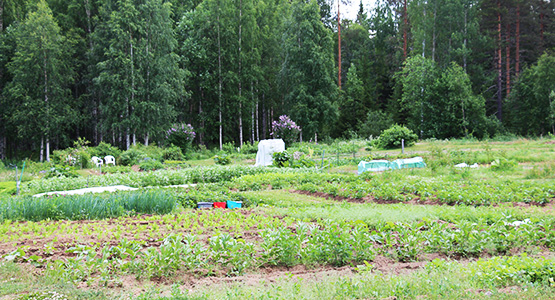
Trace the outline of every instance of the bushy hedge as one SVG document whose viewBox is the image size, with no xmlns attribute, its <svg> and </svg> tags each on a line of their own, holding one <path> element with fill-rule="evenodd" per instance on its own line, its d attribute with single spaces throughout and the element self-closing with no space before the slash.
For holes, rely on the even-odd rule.
<svg viewBox="0 0 555 300">
<path fill-rule="evenodd" d="M 418 136 L 411 130 L 403 126 L 395 125 L 390 128 L 383 131 L 379 138 L 372 141 L 372 146 L 377 148 L 388 149 L 400 148 L 402 145 L 403 138 L 405 146 L 411 146 L 415 144 L 418 140 Z"/>
</svg>

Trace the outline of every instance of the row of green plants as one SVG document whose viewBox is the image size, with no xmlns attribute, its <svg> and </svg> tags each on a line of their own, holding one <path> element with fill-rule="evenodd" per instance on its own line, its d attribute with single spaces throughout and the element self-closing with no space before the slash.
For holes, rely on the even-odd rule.
<svg viewBox="0 0 555 300">
<path fill-rule="evenodd" d="M 207 184 L 191 187 L 185 190 L 177 188 L 159 189 L 140 191 L 76 195 L 52 195 L 39 197 L 23 196 L 8 198 L 0 202 L 0 222 L 7 220 L 26 220 L 30 221 L 53 220 L 70 220 L 103 219 L 138 214 L 165 214 L 175 211 L 178 207 L 185 208 L 196 208 L 199 202 L 212 202 L 241 201 L 243 207 L 257 206 L 261 199 L 234 192 L 220 185 Z"/>
<path fill-rule="evenodd" d="M 334 275 L 326 276 L 324 280 L 305 280 L 293 278 L 281 281 L 277 284 L 246 285 L 242 284 L 231 285 L 225 288 L 216 290 L 209 287 L 192 291 L 182 286 L 173 286 L 171 296 L 160 296 L 156 289 L 146 291 L 137 298 L 141 300 L 149 300 L 188 299 L 192 300 L 221 299 L 268 299 L 317 299 L 321 300 L 334 299 L 552 299 L 555 291 L 553 287 L 553 259 L 524 256 L 495 257 L 490 259 L 482 259 L 476 262 L 459 262 L 437 259 L 426 264 L 424 268 L 410 272 L 392 273 L 382 272 L 380 266 L 367 263 L 355 267 L 357 274 L 346 276 Z"/>
<path fill-rule="evenodd" d="M 121 173 L 107 174 L 103 176 L 94 176 L 71 178 L 64 177 L 30 181 L 23 184 L 22 193 L 31 194 L 54 191 L 78 189 L 87 187 L 121 185 L 127 185 L 135 187 L 176 185 L 190 183 L 211 183 L 228 181 L 239 176 L 269 173 L 312 173 L 318 171 L 314 169 L 301 169 L 295 170 L 248 166 L 237 165 L 229 166 L 193 167 L 194 168 L 162 170 L 151 172 L 143 172 Z"/>
<path fill-rule="evenodd" d="M 225 233 L 241 236 L 246 232 L 258 231 L 270 228 L 290 227 L 298 220 L 290 217 L 248 213 L 242 210 L 211 209 L 213 210 L 181 211 L 163 215 L 139 215 L 132 218 L 127 216 L 91 222 L 80 222 L 58 221 L 49 220 L 20 222 L 5 219 L 0 225 L 0 242 L 15 242 L 23 240 L 45 240 L 44 252 L 50 248 L 49 243 L 53 244 L 59 240 L 70 241 L 77 244 L 84 239 L 93 239 L 99 242 L 126 239 L 157 241 L 162 239 L 169 234 L 177 231 L 195 235 L 217 235 Z"/>
<path fill-rule="evenodd" d="M 360 222 L 334 222 L 322 220 L 317 223 L 297 222 L 293 228 L 283 227 L 270 228 L 260 231 L 256 242 L 226 233 L 214 235 L 205 242 L 194 235 L 171 234 L 163 239 L 160 246 L 143 247 L 144 242 L 125 239 L 115 246 L 98 247 L 78 244 L 65 251 L 77 256 L 51 262 L 38 255 L 27 257 L 24 249 L 20 248 L 5 256 L 5 259 L 26 261 L 40 266 L 47 264 L 47 269 L 65 280 L 77 283 L 95 278 L 105 283 L 125 273 L 135 274 L 139 278 L 145 278 L 172 276 L 177 271 L 197 272 L 205 276 L 221 274 L 236 275 L 264 266 L 325 265 L 340 266 L 370 262 L 378 255 L 385 255 L 401 261 L 415 261 L 424 253 L 442 253 L 448 256 L 476 257 L 487 253 L 496 255 L 517 252 L 540 246 L 551 247 L 555 244 L 555 234 L 550 229 L 554 224 L 524 222 L 519 225 L 503 220 L 489 226 L 466 222 L 451 224 L 436 222 L 421 222 L 413 224 L 387 223 L 377 230 L 372 230 Z"/>
<path fill-rule="evenodd" d="M 138 192 L 116 193 L 100 195 L 96 194 L 74 195 L 57 195 L 45 196 L 37 198 L 28 196 L 14 197 L 6 199 L 0 203 L 0 221 L 9 220 L 26 220 L 30 221 L 53 220 L 73 220 L 96 219 L 113 218 L 137 213 L 146 214 L 165 214 L 173 211 L 178 203 L 176 196 L 164 191 L 142 191 Z"/>
<path fill-rule="evenodd" d="M 306 173 L 296 174 L 281 174 L 271 173 L 254 176 L 248 175 L 236 178 L 227 185 L 231 188 L 235 188 L 244 191 L 251 190 L 292 188 L 310 192 L 322 192 L 334 196 L 339 196 L 356 199 L 367 197 L 382 201 L 401 202 L 413 200 L 425 201 L 429 200 L 452 205 L 456 204 L 475 205 L 489 205 L 502 202 L 520 202 L 540 204 L 545 204 L 555 197 L 555 189 L 549 182 L 487 180 L 470 178 L 456 181 L 444 176 L 432 177 L 410 176 L 410 171 L 392 171 L 383 173 L 364 173 L 359 176 L 351 174 L 329 174 L 325 173 L 313 174 Z"/>
</svg>

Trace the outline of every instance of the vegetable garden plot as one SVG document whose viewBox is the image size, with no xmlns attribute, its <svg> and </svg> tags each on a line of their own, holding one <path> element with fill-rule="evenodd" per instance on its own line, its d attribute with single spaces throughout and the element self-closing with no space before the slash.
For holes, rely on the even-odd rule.
<svg viewBox="0 0 555 300">
<path fill-rule="evenodd" d="M 382 202 L 408 202 L 413 200 L 428 201 L 453 205 L 459 204 L 470 205 L 491 205 L 504 202 L 527 203 L 542 205 L 549 203 L 555 196 L 555 189 L 551 182 L 504 181 L 494 180 L 475 180 L 455 181 L 444 178 L 424 178 L 417 176 L 406 176 L 406 174 L 384 174 L 357 177 L 353 175 L 331 174 L 266 174 L 255 176 L 248 175 L 237 178 L 226 184 L 230 187 L 245 191 L 249 190 L 276 189 L 289 188 L 316 193 L 322 193 L 335 197 L 341 197 L 360 200 L 365 199 L 370 201 L 375 200 Z"/>
<path fill-rule="evenodd" d="M 41 229 L 45 227 L 73 231 L 75 224 L 85 232 L 92 229 L 85 222 L 27 223 L 27 234 L 21 234 L 21 227 L 16 224 L 3 224 L 4 235 L 13 235 L 19 243 L 3 243 L 0 249 L 5 260 L 26 262 L 53 272 L 56 276 L 76 283 L 89 280 L 103 284 L 129 273 L 142 278 L 173 276 L 178 273 L 195 273 L 199 275 L 239 275 L 266 266 L 325 265 L 342 266 L 372 261 L 379 255 L 403 262 L 414 261 L 425 258 L 425 253 L 438 253 L 447 257 L 477 257 L 484 254 L 496 255 L 519 251 L 530 247 L 551 248 L 555 243 L 555 234 L 552 223 L 528 222 L 516 226 L 504 219 L 492 224 L 479 224 L 463 221 L 456 223 L 435 222 L 395 223 L 387 222 L 369 227 L 359 221 L 345 221 L 337 222 L 322 220 L 308 223 L 286 218 L 275 218 L 243 212 L 214 210 L 210 211 L 196 211 L 190 214 L 160 216 L 156 218 L 107 220 L 105 224 L 113 226 L 101 228 L 97 222 L 88 222 L 96 231 L 87 237 L 79 236 L 74 240 L 47 240 L 55 231 L 49 234 Z M 199 232 L 183 230 L 184 224 L 201 228 Z M 104 239 L 97 237 L 103 231 L 111 231 L 112 235 Z"/>
</svg>

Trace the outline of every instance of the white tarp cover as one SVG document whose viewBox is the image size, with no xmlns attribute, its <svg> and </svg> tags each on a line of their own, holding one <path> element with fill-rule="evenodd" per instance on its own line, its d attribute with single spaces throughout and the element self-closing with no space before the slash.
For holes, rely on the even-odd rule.
<svg viewBox="0 0 555 300">
<path fill-rule="evenodd" d="M 272 165 L 273 160 L 271 155 L 275 152 L 281 152 L 285 151 L 285 142 L 281 139 L 272 139 L 268 140 L 261 140 L 258 145 L 258 151 L 256 157 L 256 161 L 255 166 L 267 166 Z"/>
</svg>

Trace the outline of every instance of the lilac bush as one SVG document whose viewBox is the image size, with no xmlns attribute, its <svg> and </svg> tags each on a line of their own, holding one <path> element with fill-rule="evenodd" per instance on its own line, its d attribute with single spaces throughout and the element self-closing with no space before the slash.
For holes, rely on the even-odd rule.
<svg viewBox="0 0 555 300">
<path fill-rule="evenodd" d="M 277 121 L 272 121 L 272 131 L 271 135 L 275 138 L 279 138 L 283 139 L 286 144 L 290 144 L 298 140 L 301 130 L 301 128 L 293 121 L 286 115 L 281 115 Z"/>
<path fill-rule="evenodd" d="M 172 144 L 181 148 L 184 153 L 191 147 L 192 142 L 195 138 L 196 134 L 193 127 L 189 124 L 174 124 L 170 129 L 166 131 L 166 136 L 168 143 Z"/>
</svg>

